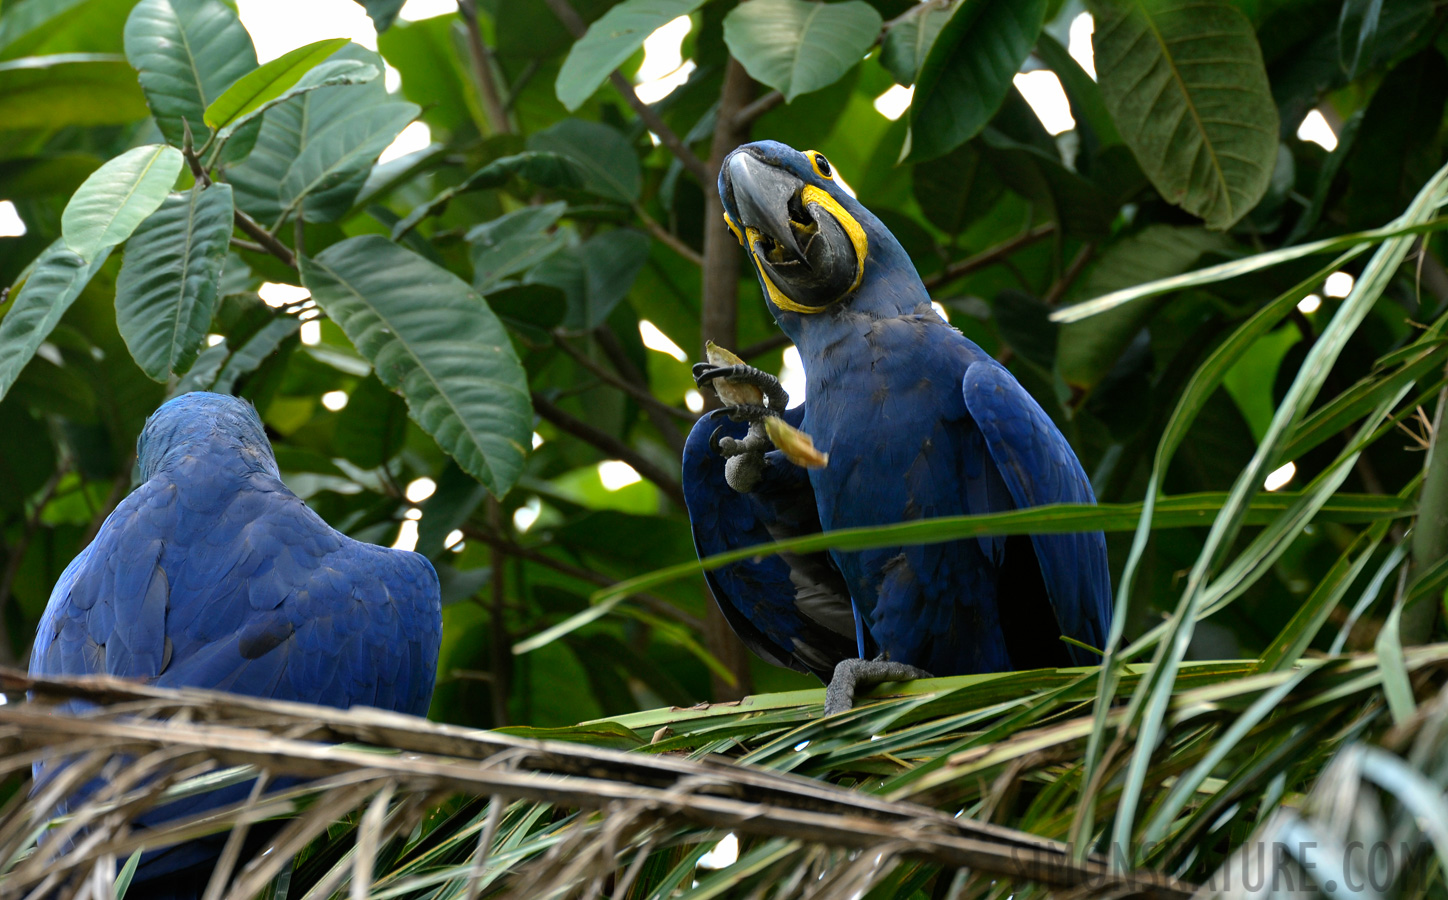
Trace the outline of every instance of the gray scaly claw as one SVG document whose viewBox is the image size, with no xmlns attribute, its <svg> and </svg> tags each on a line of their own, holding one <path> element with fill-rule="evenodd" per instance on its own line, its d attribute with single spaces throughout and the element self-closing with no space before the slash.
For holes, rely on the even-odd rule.
<svg viewBox="0 0 1448 900">
<path fill-rule="evenodd" d="M 875 660 L 853 659 L 843 660 L 836 665 L 831 681 L 827 687 L 824 711 L 824 715 L 828 716 L 847 711 L 853 707 L 857 690 L 888 682 L 895 682 L 934 677 L 930 673 L 913 666 L 888 660 L 883 655 Z"/>
<path fill-rule="evenodd" d="M 763 474 L 765 463 L 764 454 L 775 448 L 761 424 L 767 417 L 777 416 L 787 407 L 789 399 L 778 378 L 755 367 L 744 364 L 716 366 L 706 362 L 694 365 L 693 373 L 697 386 L 712 385 L 717 378 L 733 383 L 753 385 L 762 393 L 765 404 L 738 404 L 726 406 L 722 412 L 734 420 L 751 423 L 748 433 L 743 440 L 725 436 L 713 442 L 714 450 L 726 459 L 725 478 L 731 488 L 740 493 L 748 493 L 757 486 Z"/>
</svg>

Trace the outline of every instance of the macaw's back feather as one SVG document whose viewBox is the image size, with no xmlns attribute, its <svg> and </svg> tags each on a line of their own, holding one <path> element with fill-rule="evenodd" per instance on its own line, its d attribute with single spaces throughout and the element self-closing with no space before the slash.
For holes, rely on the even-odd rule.
<svg viewBox="0 0 1448 900">
<path fill-rule="evenodd" d="M 811 497 L 822 531 L 939 517 L 991 513 L 1055 503 L 1095 503 L 1089 482 L 1069 444 L 1043 410 L 1004 367 L 937 315 L 910 258 L 882 222 L 837 184 L 824 157 L 767 141 L 743 146 L 726 158 L 719 180 L 726 217 L 754 262 L 770 311 L 802 355 L 808 397 L 792 420 L 828 458 L 828 465 L 806 471 L 776 459 L 772 484 L 794 483 L 793 498 Z M 1111 592 L 1103 534 L 1089 533 L 981 538 L 828 554 L 845 585 L 855 617 L 861 658 L 878 651 L 890 661 L 942 676 L 1094 662 L 1093 654 L 1059 640 L 1063 635 L 1102 648 L 1109 632 Z M 705 466 L 687 464 L 685 490 L 701 551 L 761 543 L 777 522 L 767 494 L 745 487 L 753 505 L 744 503 Z M 767 590 L 721 571 L 711 582 L 719 603 L 780 644 L 780 624 L 799 614 L 799 601 L 779 585 L 786 570 L 767 559 L 751 563 L 751 572 L 773 571 L 776 582 Z M 698 513 L 736 506 L 754 512 L 754 519 L 705 524 Z"/>
<path fill-rule="evenodd" d="M 40 675 L 110 674 L 168 687 L 196 687 L 345 708 L 361 705 L 425 716 L 433 690 L 441 633 L 439 582 L 431 564 L 421 555 L 357 542 L 330 527 L 283 484 L 259 418 L 249 404 L 230 396 L 191 392 L 167 403 L 148 421 L 137 447 L 143 483 L 108 517 L 93 542 L 63 571 L 42 617 L 31 658 L 30 672 Z M 139 897 L 198 897 L 225 835 L 148 856 L 137 873 Z M 247 784 L 163 807 L 152 821 L 187 815 L 246 796 Z"/>
</svg>

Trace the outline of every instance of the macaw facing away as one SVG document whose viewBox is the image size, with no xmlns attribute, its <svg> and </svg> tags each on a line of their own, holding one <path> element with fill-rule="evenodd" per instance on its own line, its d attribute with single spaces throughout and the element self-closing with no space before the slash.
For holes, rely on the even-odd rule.
<svg viewBox="0 0 1448 900">
<path fill-rule="evenodd" d="M 96 537 L 61 574 L 39 625 L 29 667 L 32 674 L 48 676 L 100 674 L 139 679 L 160 687 L 194 687 L 344 708 L 365 705 L 422 716 L 427 712 L 434 684 L 441 635 L 440 584 L 431 563 L 422 555 L 360 543 L 334 530 L 284 485 L 261 421 L 249 403 L 227 395 L 195 392 L 168 401 L 147 421 L 137 445 L 142 483 L 109 515 Z M 149 854 L 138 869 L 130 896 L 157 898 L 200 897 L 226 836 L 220 835 Z M 154 824 L 244 799 L 251 786 L 240 785 L 167 805 L 141 821 Z"/>
<path fill-rule="evenodd" d="M 765 140 L 735 149 L 721 167 L 719 187 L 727 221 L 750 257 L 776 321 L 802 354 L 808 402 L 786 412 L 776 378 L 746 365 L 695 367 L 698 380 L 760 386 L 770 403 L 733 406 L 698 422 L 685 447 L 685 492 L 697 546 L 702 556 L 800 533 L 1064 503 L 1095 503 L 1089 481 L 1064 436 L 1009 371 L 937 315 L 910 258 L 882 223 L 838 185 L 826 157 Z M 738 562 L 710 574 L 716 599 L 745 642 L 770 661 L 807 668 L 828 682 L 826 714 L 850 707 L 857 686 L 891 680 L 1094 663 L 1093 655 L 1061 640 L 1063 634 L 1098 649 L 1106 642 L 1111 614 L 1111 591 L 1103 534 L 1092 532 L 983 538 L 814 556 L 805 574 L 800 560 L 774 556 Z M 828 455 L 828 465 L 804 470 L 769 448 L 756 423 L 780 412 Z M 839 641 L 846 622 L 854 627 L 851 641 Z"/>
</svg>

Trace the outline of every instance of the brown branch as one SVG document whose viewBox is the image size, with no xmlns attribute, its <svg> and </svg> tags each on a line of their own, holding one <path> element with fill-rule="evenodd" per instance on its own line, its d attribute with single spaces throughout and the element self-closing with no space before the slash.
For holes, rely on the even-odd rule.
<svg viewBox="0 0 1448 900">
<path fill-rule="evenodd" d="M 235 212 L 235 221 L 238 227 L 251 238 L 255 239 L 262 249 L 275 257 L 291 268 L 297 268 L 296 258 L 290 249 L 253 219 L 238 208 Z"/>
<path fill-rule="evenodd" d="M 684 413 L 657 400 L 644 386 L 648 384 L 648 377 L 636 368 L 614 333 L 606 325 L 593 328 L 592 335 L 619 374 L 617 379 L 609 378 L 608 373 L 591 360 L 584 363 L 593 372 L 616 386 L 631 385 L 632 389 L 623 387 L 629 394 L 640 402 L 644 412 L 676 457 L 681 457 L 686 439 L 676 426 L 671 417 Z M 689 423 L 697 420 L 697 416 L 687 412 Z"/>
<path fill-rule="evenodd" d="M 490 598 L 491 650 L 490 669 L 492 676 L 489 687 L 493 710 L 493 726 L 500 727 L 510 724 L 508 703 L 512 680 L 513 658 L 511 651 L 511 638 L 506 626 L 506 588 L 505 577 L 506 553 L 501 547 L 495 545 L 491 547 Z M 501 506 L 495 498 L 489 497 L 487 501 L 487 516 L 490 528 L 497 533 L 502 529 Z"/>
<path fill-rule="evenodd" d="M 534 391 L 532 398 L 534 409 L 543 418 L 561 430 L 593 446 L 608 455 L 628 463 L 643 477 L 652 482 L 681 509 L 685 506 L 681 484 L 667 472 L 623 441 L 576 418 L 560 409 L 540 393 Z"/>
<path fill-rule="evenodd" d="M 626 393 L 644 407 L 692 423 L 699 418 L 696 414 L 676 408 L 661 401 L 645 389 L 636 384 L 624 380 L 588 357 L 585 353 L 569 344 L 561 334 L 553 333 L 555 343 L 583 367 L 606 383 Z"/>
<path fill-rule="evenodd" d="M 265 254 L 269 251 L 258 243 L 241 239 L 233 236 L 230 240 L 231 247 L 251 252 Z"/>
<path fill-rule="evenodd" d="M 1038 241 L 1056 232 L 1056 223 L 1046 223 L 1030 229 L 1010 239 L 965 259 L 947 266 L 943 271 L 923 280 L 927 290 L 933 290 L 949 282 L 996 263 L 1001 262 L 1017 251 Z"/>
<path fill-rule="evenodd" d="M 741 349 L 737 352 L 740 357 L 747 360 L 790 345 L 792 341 L 787 334 L 781 332 L 772 336 Z"/>
<path fill-rule="evenodd" d="M 465 23 L 472 71 L 477 85 L 485 116 L 494 134 L 508 134 L 512 132 L 506 109 L 494 77 L 491 51 L 482 39 L 477 17 L 475 0 L 458 0 L 459 11 Z"/>
<path fill-rule="evenodd" d="M 1043 297 L 1043 302 L 1048 306 L 1055 306 L 1084 270 L 1089 261 L 1093 258 L 1098 246 L 1095 242 L 1088 242 L 1082 246 L 1065 271 L 1051 286 Z"/>
<path fill-rule="evenodd" d="M 703 266 L 703 258 L 701 254 L 690 246 L 679 237 L 650 216 L 640 203 L 635 202 L 634 211 L 649 232 L 656 238 L 668 246 L 681 256 L 698 266 Z"/>
<path fill-rule="evenodd" d="M 602 587 L 611 588 L 618 583 L 604 575 L 555 558 L 469 524 L 464 524 L 461 529 L 467 539 L 480 541 L 500 550 L 511 556 L 549 568 L 561 574 Z M 651 594 L 634 593 L 629 596 L 651 612 L 678 622 L 695 632 L 703 631 L 703 621 L 662 598 Z"/>
<path fill-rule="evenodd" d="M 612 84 L 645 125 L 659 140 L 701 183 L 707 192 L 713 182 L 711 171 L 658 115 L 651 107 L 639 98 L 632 84 L 621 72 L 616 70 L 609 76 Z M 582 38 L 587 30 L 587 26 L 568 0 L 547 0 L 548 5 L 555 15 L 576 40 Z"/>
<path fill-rule="evenodd" d="M 732 128 L 737 131 L 745 131 L 754 122 L 783 103 L 785 98 L 779 90 L 773 90 L 740 109 L 733 117 Z"/>
</svg>

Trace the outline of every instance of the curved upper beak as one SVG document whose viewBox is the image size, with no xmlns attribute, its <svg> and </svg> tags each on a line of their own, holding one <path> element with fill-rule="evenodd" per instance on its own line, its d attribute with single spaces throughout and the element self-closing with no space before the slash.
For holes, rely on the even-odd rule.
<svg viewBox="0 0 1448 900">
<path fill-rule="evenodd" d="M 741 229 L 754 228 L 788 250 L 793 256 L 808 264 L 805 253 L 798 244 L 790 219 L 789 210 L 791 202 L 803 188 L 805 182 L 783 169 L 766 164 L 747 152 L 736 152 L 730 158 L 728 164 L 729 183 L 731 187 Z"/>
</svg>

